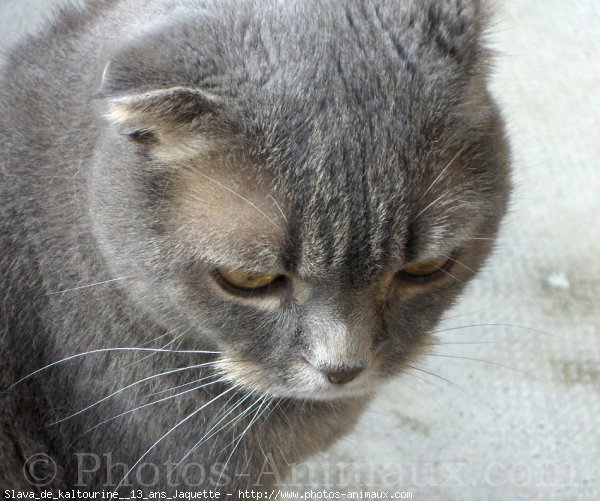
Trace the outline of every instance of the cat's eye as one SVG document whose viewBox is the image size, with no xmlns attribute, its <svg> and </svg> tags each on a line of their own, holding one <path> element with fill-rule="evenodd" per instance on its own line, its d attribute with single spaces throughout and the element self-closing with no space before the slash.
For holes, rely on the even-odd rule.
<svg viewBox="0 0 600 501">
<path fill-rule="evenodd" d="M 398 271 L 396 275 L 398 279 L 407 282 L 420 283 L 432 281 L 449 275 L 447 271 L 451 268 L 455 261 L 452 257 L 444 256 L 414 261 L 408 264 Z"/>
<path fill-rule="evenodd" d="M 260 293 L 270 291 L 276 286 L 282 285 L 286 280 L 285 276 L 277 274 L 257 274 L 239 269 L 232 269 L 220 268 L 216 270 L 217 282 L 228 292 L 243 296 L 250 296 L 255 293 Z"/>
</svg>

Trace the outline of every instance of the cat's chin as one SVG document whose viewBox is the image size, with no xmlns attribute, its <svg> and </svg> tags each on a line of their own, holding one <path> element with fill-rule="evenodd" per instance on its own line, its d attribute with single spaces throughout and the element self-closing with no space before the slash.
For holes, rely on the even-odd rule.
<svg viewBox="0 0 600 501">
<path fill-rule="evenodd" d="M 356 399 L 365 398 L 373 394 L 373 388 L 363 384 L 359 385 L 358 384 L 354 387 L 345 386 L 341 387 L 334 387 L 311 390 L 297 390 L 292 388 L 288 389 L 284 388 L 275 391 L 271 390 L 266 393 L 277 398 L 290 398 L 300 400 L 329 401 L 335 400 Z"/>
</svg>

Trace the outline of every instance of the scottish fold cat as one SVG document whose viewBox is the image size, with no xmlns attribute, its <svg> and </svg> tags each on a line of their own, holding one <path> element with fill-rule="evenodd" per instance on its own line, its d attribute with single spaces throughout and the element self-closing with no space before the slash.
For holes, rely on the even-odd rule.
<svg viewBox="0 0 600 501">
<path fill-rule="evenodd" d="M 407 368 L 425 349 L 428 335 L 490 253 L 510 192 L 508 148 L 501 116 L 486 87 L 490 57 L 483 40 L 488 9 L 480 0 L 104 0 L 65 10 L 39 34 L 23 39 L 8 55 L 0 80 L 0 225 L 0 377 L 4 390 L 0 410 L 0 488 L 27 491 L 56 490 L 181 492 L 208 488 L 234 494 L 239 489 L 273 486 L 289 467 L 347 432 L 377 389 Z"/>
</svg>

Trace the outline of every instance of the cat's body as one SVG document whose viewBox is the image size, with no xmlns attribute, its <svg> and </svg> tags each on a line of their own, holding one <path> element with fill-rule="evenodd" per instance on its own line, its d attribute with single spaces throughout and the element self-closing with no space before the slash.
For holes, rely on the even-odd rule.
<svg viewBox="0 0 600 501">
<path fill-rule="evenodd" d="M 217 487 L 225 491 L 271 485 L 286 468 L 349 430 L 380 380 L 398 373 L 488 253 L 505 206 L 508 189 L 507 153 L 500 119 L 485 89 L 486 55 L 479 43 L 484 15 L 478 1 L 409 2 L 393 1 L 161 1 L 109 0 L 82 11 L 64 13 L 51 30 L 24 42 L 10 55 L 0 81 L 0 148 L 2 152 L 0 199 L 0 380 L 5 389 L 0 406 L 0 489 L 62 488 L 111 489 L 132 469 L 123 484 L 163 491 Z M 464 263 L 438 284 L 394 273 L 419 257 L 431 260 L 441 254 Z M 282 285 L 248 295 L 223 283 L 214 270 L 234 268 L 282 277 Z M 160 347 L 171 341 L 178 353 L 117 351 L 91 354 L 57 364 L 11 387 L 41 367 L 82 352 L 122 347 Z M 52 458 L 36 464 L 25 478 L 22 465 L 39 453 Z M 217 432 L 186 458 L 191 448 L 211 430 Z M 182 395 L 128 412 L 176 393 Z M 123 415 L 88 431 L 106 419 Z"/>
</svg>

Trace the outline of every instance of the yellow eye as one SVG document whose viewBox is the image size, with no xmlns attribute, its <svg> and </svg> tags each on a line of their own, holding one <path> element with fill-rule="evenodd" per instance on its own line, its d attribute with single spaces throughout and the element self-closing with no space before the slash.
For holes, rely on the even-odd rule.
<svg viewBox="0 0 600 501">
<path fill-rule="evenodd" d="M 410 263 L 405 266 L 398 272 L 397 276 L 402 279 L 423 281 L 432 279 L 446 275 L 446 271 L 452 266 L 454 260 L 445 256 L 442 257 L 427 259 Z"/>
<path fill-rule="evenodd" d="M 274 283 L 284 279 L 283 275 L 268 274 L 256 274 L 241 270 L 229 270 L 222 268 L 217 270 L 219 279 L 227 285 L 236 290 L 233 292 L 251 292 L 263 289 Z"/>
</svg>

